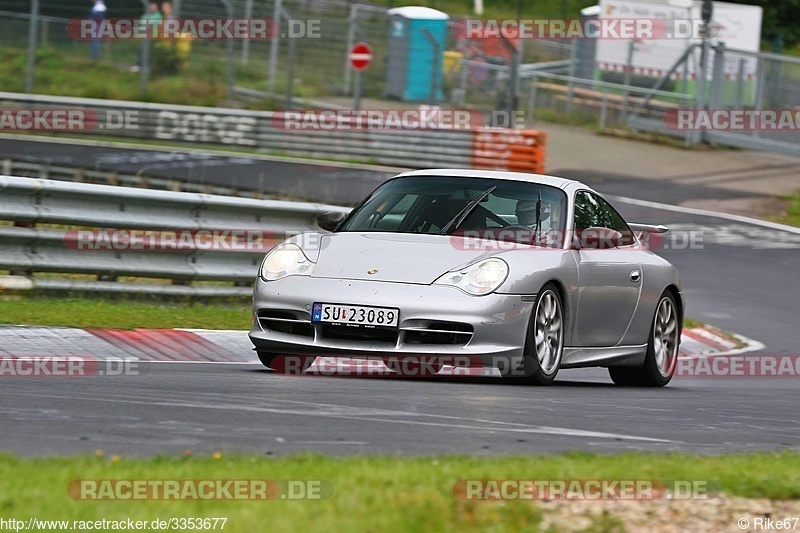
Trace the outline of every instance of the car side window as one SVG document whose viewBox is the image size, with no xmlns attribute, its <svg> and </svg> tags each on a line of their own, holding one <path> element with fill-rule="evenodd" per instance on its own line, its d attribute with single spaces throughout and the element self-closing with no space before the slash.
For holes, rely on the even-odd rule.
<svg viewBox="0 0 800 533">
<path fill-rule="evenodd" d="M 586 192 L 582 191 L 576 194 L 575 207 L 575 230 L 579 232 L 588 228 L 597 226 L 596 203 L 592 203 L 590 195 Z"/>
<path fill-rule="evenodd" d="M 575 228 L 576 232 L 580 232 L 590 227 L 600 227 L 612 229 L 621 233 L 623 237 L 619 244 L 623 246 L 633 244 L 635 240 L 632 232 L 622 217 L 607 201 L 600 197 L 587 191 L 581 191 L 576 194 L 575 209 Z"/>
</svg>

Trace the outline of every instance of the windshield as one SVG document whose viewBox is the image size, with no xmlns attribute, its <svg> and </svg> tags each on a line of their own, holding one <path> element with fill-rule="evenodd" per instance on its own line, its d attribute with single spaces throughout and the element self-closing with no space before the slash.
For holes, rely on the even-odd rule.
<svg viewBox="0 0 800 533">
<path fill-rule="evenodd" d="M 431 234 L 454 234 L 498 240 L 511 240 L 528 244 L 558 244 L 564 231 L 567 197 L 560 189 L 542 184 L 481 178 L 436 176 L 414 176 L 391 180 L 379 188 L 361 205 L 355 209 L 338 231 L 381 232 Z"/>
</svg>

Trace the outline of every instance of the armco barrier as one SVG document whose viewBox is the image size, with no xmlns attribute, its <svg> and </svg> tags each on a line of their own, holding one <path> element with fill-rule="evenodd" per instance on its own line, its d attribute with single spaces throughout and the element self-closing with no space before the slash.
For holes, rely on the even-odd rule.
<svg viewBox="0 0 800 533">
<path fill-rule="evenodd" d="M 0 111 L 41 109 L 78 110 L 84 112 L 86 126 L 69 133 L 138 140 L 156 140 L 169 142 L 221 146 L 298 156 L 338 160 L 353 160 L 409 168 L 447 167 L 452 168 L 486 168 L 544 172 L 544 134 L 533 131 L 496 128 L 460 129 L 361 129 L 357 128 L 311 129 L 288 129 L 281 127 L 280 114 L 271 112 L 94 99 L 63 97 L 0 92 Z M 12 130 L 4 125 L 0 130 L 20 133 L 35 133 L 30 130 Z"/>
<path fill-rule="evenodd" d="M 109 292 L 146 292 L 166 294 L 211 295 L 247 294 L 251 289 L 244 286 L 252 283 L 265 252 L 263 247 L 252 249 L 168 249 L 150 250 L 132 247 L 121 249 L 76 249 L 74 235 L 67 230 L 36 226 L 54 224 L 85 228 L 157 231 L 176 230 L 195 232 L 206 230 L 254 231 L 268 243 L 292 233 L 319 230 L 315 219 L 325 211 L 348 212 L 347 208 L 318 204 L 239 198 L 192 193 L 148 190 L 122 187 L 0 176 L 0 220 L 15 224 L 0 226 L 0 270 L 8 270 L 16 276 L 0 279 L 0 291 L 4 286 L 67 290 L 73 289 Z M 52 272 L 100 276 L 100 282 L 34 278 L 32 273 Z M 102 281 L 119 276 L 147 277 L 173 281 L 184 285 L 172 285 Z M 235 283 L 240 286 L 189 286 L 192 281 L 222 281 Z"/>
</svg>

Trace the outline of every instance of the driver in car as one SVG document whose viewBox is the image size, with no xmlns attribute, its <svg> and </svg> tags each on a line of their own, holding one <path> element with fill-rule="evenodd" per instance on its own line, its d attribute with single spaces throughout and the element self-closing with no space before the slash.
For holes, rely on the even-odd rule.
<svg viewBox="0 0 800 533">
<path fill-rule="evenodd" d="M 554 240 L 550 233 L 557 224 L 554 220 L 552 203 L 546 200 L 541 200 L 539 227 L 537 228 L 536 217 L 537 219 L 537 200 L 518 200 L 515 212 L 518 221 L 518 225 L 527 227 L 538 234 L 536 237 L 536 243 L 545 245 L 553 243 Z M 532 237 L 531 241 L 535 240 Z"/>
</svg>

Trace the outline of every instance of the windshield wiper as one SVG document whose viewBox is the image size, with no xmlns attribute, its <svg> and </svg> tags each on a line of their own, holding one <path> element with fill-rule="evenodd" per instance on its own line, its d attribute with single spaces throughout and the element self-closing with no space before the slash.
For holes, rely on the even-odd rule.
<svg viewBox="0 0 800 533">
<path fill-rule="evenodd" d="M 492 186 L 465 206 L 458 214 L 445 225 L 440 232 L 440 235 L 446 235 L 452 226 L 452 231 L 455 231 L 464 221 L 478 205 L 480 202 L 495 190 L 498 186 Z"/>
</svg>

